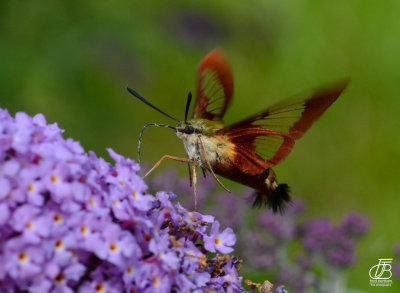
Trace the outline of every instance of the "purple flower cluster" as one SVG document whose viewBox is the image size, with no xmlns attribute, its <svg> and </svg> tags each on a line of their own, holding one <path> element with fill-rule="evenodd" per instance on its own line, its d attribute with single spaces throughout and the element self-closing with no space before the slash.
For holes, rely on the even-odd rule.
<svg viewBox="0 0 400 293">
<path fill-rule="evenodd" d="M 300 238 L 305 249 L 313 255 L 318 255 L 327 264 L 339 267 L 347 267 L 354 263 L 355 259 L 354 252 L 354 246 L 359 238 L 360 237 L 365 234 L 369 226 L 369 222 L 362 217 L 353 213 L 349 213 L 344 219 L 340 225 L 336 227 L 326 219 L 318 219 L 310 221 L 302 227 Z"/>
<path fill-rule="evenodd" d="M 48 125 L 42 114 L 31 117 L 24 113 L 17 113 L 14 119 L 7 111 L 0 109 L 0 292 L 28 291 L 33 292 L 145 292 L 237 292 L 244 291 L 237 269 L 239 263 L 236 258 L 218 253 L 230 253 L 236 240 L 233 230 L 228 227 L 221 231 L 219 222 L 212 217 L 188 211 L 179 204 L 172 204 L 171 200 L 177 196 L 167 192 L 159 192 L 154 196 L 147 193 L 147 186 L 137 173 L 139 166 L 134 162 L 119 155 L 110 149 L 109 154 L 115 161 L 115 167 L 91 152 L 87 155 L 77 141 L 62 138 L 62 130 L 55 124 Z"/>
<path fill-rule="evenodd" d="M 252 191 L 247 189 L 243 191 L 246 196 L 221 193 L 220 189 L 210 176 L 203 180 L 199 180 L 197 187 L 202 209 L 207 209 L 220 220 L 221 224 L 232 227 L 235 231 L 238 239 L 235 253 L 245 260 L 246 269 L 251 267 L 259 272 L 264 270 L 278 286 L 285 284 L 291 292 L 305 292 L 314 291 L 319 292 L 346 291 L 345 270 L 353 265 L 356 259 L 355 254 L 355 248 L 362 236 L 366 234 L 369 228 L 369 222 L 366 218 L 355 213 L 348 213 L 339 224 L 335 225 L 327 219 L 318 219 L 301 220 L 305 208 L 303 203 L 298 200 L 294 200 L 283 216 L 266 210 L 256 213 L 250 210 Z M 152 186 L 172 188 L 176 191 L 181 190 L 190 195 L 190 186 L 187 178 L 179 178 L 176 172 L 168 170 L 152 178 Z M 187 198 L 188 205 L 192 205 L 192 198 Z M 279 287 L 274 291 L 285 290 Z"/>
</svg>

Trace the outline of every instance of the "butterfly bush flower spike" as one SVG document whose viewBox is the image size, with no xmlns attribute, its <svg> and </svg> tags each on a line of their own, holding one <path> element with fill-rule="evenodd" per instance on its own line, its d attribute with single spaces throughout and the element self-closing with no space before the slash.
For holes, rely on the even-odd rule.
<svg viewBox="0 0 400 293">
<path fill-rule="evenodd" d="M 17 113 L 14 118 L 5 110 L 0 110 L 0 292 L 203 292 L 245 292 L 238 271 L 238 262 L 229 255 L 220 255 L 215 253 L 232 253 L 236 238 L 231 228 L 225 228 L 220 233 L 220 224 L 211 216 L 189 211 L 179 204 L 171 201 L 177 196 L 171 192 L 158 192 L 155 196 L 150 194 L 146 185 L 138 174 L 139 165 L 109 149 L 109 153 L 115 164 L 109 163 L 92 152 L 86 153 L 77 141 L 62 138 L 63 131 L 55 124 L 47 124 L 45 117 L 41 114 L 31 117 L 24 113 Z"/>
</svg>

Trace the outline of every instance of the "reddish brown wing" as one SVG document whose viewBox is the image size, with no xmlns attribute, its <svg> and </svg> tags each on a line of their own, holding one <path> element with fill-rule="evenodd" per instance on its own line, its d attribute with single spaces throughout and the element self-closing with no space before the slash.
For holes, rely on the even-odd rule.
<svg viewBox="0 0 400 293">
<path fill-rule="evenodd" d="M 299 139 L 339 96 L 348 84 L 348 80 L 344 80 L 310 93 L 297 96 L 275 105 L 256 115 L 219 130 L 217 134 L 222 135 L 226 135 L 235 147 L 235 164 L 243 171 L 253 174 L 258 174 L 267 168 L 278 164 L 289 154 L 293 147 L 295 140 Z"/>
<path fill-rule="evenodd" d="M 210 120 L 221 120 L 232 99 L 233 93 L 233 78 L 229 64 L 221 50 L 215 49 L 204 57 L 200 64 L 198 69 L 197 86 L 197 94 L 195 106 L 194 106 L 192 118 L 202 118 Z"/>
</svg>

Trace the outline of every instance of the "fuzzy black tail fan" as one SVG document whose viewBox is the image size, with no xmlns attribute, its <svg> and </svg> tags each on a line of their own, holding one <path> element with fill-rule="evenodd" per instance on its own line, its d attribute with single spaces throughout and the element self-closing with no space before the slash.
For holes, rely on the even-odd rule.
<svg viewBox="0 0 400 293">
<path fill-rule="evenodd" d="M 257 192 L 257 196 L 253 204 L 253 208 L 254 207 L 268 206 L 268 208 L 271 208 L 274 213 L 275 213 L 279 212 L 280 214 L 284 213 L 286 209 L 288 204 L 291 200 L 290 195 L 290 189 L 288 185 L 286 184 L 279 184 L 271 193 L 271 194 L 267 196 L 263 194 Z"/>
</svg>

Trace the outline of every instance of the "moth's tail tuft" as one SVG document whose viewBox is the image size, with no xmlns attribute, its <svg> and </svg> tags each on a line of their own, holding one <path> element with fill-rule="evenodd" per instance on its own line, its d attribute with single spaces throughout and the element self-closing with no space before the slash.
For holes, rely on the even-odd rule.
<svg viewBox="0 0 400 293">
<path fill-rule="evenodd" d="M 270 193 L 272 194 L 266 195 L 261 193 L 257 193 L 257 196 L 253 204 L 253 207 L 257 207 L 268 206 L 275 213 L 279 212 L 280 214 L 284 213 L 286 209 L 288 204 L 291 200 L 290 194 L 290 187 L 286 184 L 280 184 Z"/>
</svg>

